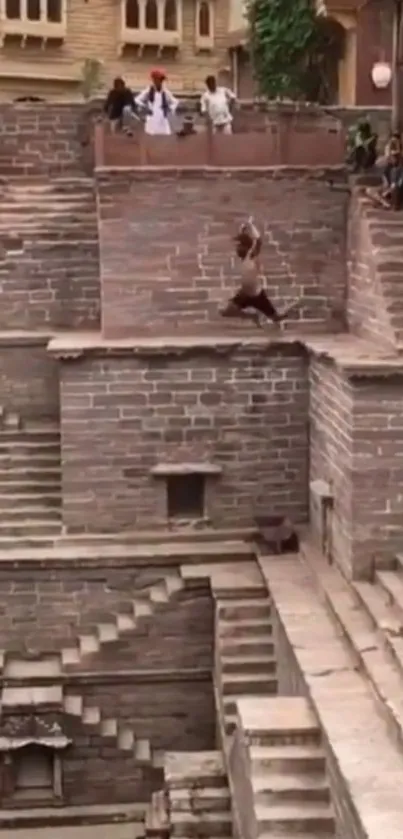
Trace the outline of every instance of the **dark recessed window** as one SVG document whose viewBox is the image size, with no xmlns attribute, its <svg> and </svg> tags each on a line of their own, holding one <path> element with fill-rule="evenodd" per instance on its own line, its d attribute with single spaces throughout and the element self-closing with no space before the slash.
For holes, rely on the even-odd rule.
<svg viewBox="0 0 403 839">
<path fill-rule="evenodd" d="M 191 474 L 187 475 L 167 476 L 167 496 L 168 518 L 186 518 L 191 519 L 204 517 L 205 489 L 205 476 L 198 474 Z"/>
</svg>

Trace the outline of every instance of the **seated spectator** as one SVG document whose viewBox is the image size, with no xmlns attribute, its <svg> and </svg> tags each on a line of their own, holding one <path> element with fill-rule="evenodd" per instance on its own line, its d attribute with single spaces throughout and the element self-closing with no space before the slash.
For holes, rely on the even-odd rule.
<svg viewBox="0 0 403 839">
<path fill-rule="evenodd" d="M 352 165 L 354 173 L 367 171 L 375 165 L 377 157 L 377 136 L 372 130 L 371 123 L 367 120 L 362 120 L 354 131 L 350 139 L 350 146 L 352 146 L 348 160 L 349 164 Z"/>
<path fill-rule="evenodd" d="M 382 184 L 380 188 L 376 189 L 368 189 L 367 194 L 375 203 L 387 209 L 401 210 L 403 207 L 403 158 L 399 143 L 391 142 L 389 146 L 389 153 L 383 171 Z"/>
<path fill-rule="evenodd" d="M 113 86 L 107 96 L 104 106 L 104 111 L 111 124 L 112 131 L 122 130 L 126 133 L 130 134 L 133 126 L 133 122 L 138 120 L 136 113 L 135 99 L 132 91 L 126 85 L 123 79 L 119 77 L 114 80 Z"/>
</svg>

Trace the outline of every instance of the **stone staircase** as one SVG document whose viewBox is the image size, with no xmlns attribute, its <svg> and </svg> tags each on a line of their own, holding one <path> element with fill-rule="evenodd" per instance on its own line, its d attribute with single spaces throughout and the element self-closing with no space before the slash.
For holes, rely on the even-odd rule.
<svg viewBox="0 0 403 839">
<path fill-rule="evenodd" d="M 353 197 L 351 212 L 351 230 L 349 310 L 352 327 L 365 337 L 370 337 L 390 346 L 403 345 L 403 235 L 400 214 L 374 207 L 367 198 L 356 191 Z"/>
<path fill-rule="evenodd" d="M 18 413 L 0 407 L 0 547 L 15 546 L 15 540 L 28 541 L 32 539 L 50 537 L 60 533 L 61 525 L 61 475 L 60 452 L 60 432 L 57 425 L 24 423 Z"/>
<path fill-rule="evenodd" d="M 105 740 L 105 745 L 112 745 L 127 756 L 132 756 L 138 763 L 158 765 L 158 755 L 152 754 L 150 742 L 146 739 L 136 737 L 131 727 L 121 723 L 116 717 L 109 717 L 104 715 L 99 707 L 93 703 L 87 702 L 78 693 L 67 690 L 60 684 L 23 685 L 15 686 L 9 683 L 3 686 L 1 693 L 0 709 L 11 712 L 17 708 L 29 709 L 31 713 L 42 709 L 51 707 L 59 712 L 63 711 L 67 715 L 79 719 L 88 732 L 96 735 Z"/>
<path fill-rule="evenodd" d="M 237 797 L 241 808 L 243 801 L 252 800 L 256 836 L 274 839 L 285 839 L 292 836 L 308 839 L 315 837 L 330 839 L 335 835 L 335 820 L 331 804 L 329 785 L 325 773 L 325 756 L 321 741 L 321 734 L 315 718 L 306 700 L 301 697 L 268 697 L 263 700 L 241 699 L 238 704 L 237 731 L 242 733 L 242 741 L 246 746 L 246 758 L 248 765 L 248 775 L 242 786 L 239 765 L 242 761 L 242 753 L 234 754 L 236 768 L 234 772 Z"/>
<path fill-rule="evenodd" d="M 60 650 L 60 655 L 45 656 L 38 660 L 26 660 L 9 657 L 6 650 L 0 650 L 0 667 L 5 678 L 46 678 L 51 676 L 57 679 L 62 676 L 65 669 L 83 667 L 87 656 L 98 654 L 102 649 L 103 645 L 117 642 L 121 637 L 137 630 L 142 619 L 151 617 L 159 607 L 168 603 L 170 599 L 182 590 L 184 583 L 180 573 L 171 571 L 165 575 L 158 581 L 134 596 L 131 601 L 131 612 L 119 612 L 114 615 L 105 616 L 105 619 L 97 624 L 93 632 L 85 632 L 78 634 L 74 645 L 66 645 Z"/>
<path fill-rule="evenodd" d="M 347 643 L 360 671 L 364 674 L 370 685 L 380 714 L 386 724 L 389 734 L 401 749 L 403 745 L 403 568 L 402 559 L 397 559 L 395 571 L 375 571 L 373 583 L 362 581 L 353 583 L 347 582 L 335 567 L 324 567 L 312 554 L 310 560 L 311 567 L 315 573 L 318 584 L 323 593 L 328 612 Z"/>
<path fill-rule="evenodd" d="M 169 816 L 169 827 L 171 839 L 196 839 L 232 836 L 232 822 L 229 791 L 226 773 L 221 752 L 215 751 L 205 751 L 201 752 L 185 752 L 165 753 L 164 770 Z"/>
<path fill-rule="evenodd" d="M 152 753 L 150 741 L 143 738 L 137 738 L 131 727 L 123 724 L 115 717 L 104 716 L 100 708 L 95 704 L 86 702 L 82 696 L 76 693 L 64 693 L 62 701 L 64 712 L 73 717 L 80 719 L 84 727 L 101 737 L 107 742 L 112 741 L 115 748 L 129 756 L 133 756 L 136 761 L 145 764 L 159 765 L 157 756 Z"/>
<path fill-rule="evenodd" d="M 256 594 L 255 590 L 238 591 L 235 597 L 223 596 L 225 592 L 214 592 L 214 582 L 213 591 L 216 607 L 215 646 L 215 677 L 216 699 L 225 734 L 229 735 L 234 731 L 236 720 L 236 703 L 239 698 L 245 696 L 265 696 L 277 693 L 276 668 L 270 606 L 270 601 L 267 595 Z"/>
<path fill-rule="evenodd" d="M 155 791 L 152 795 L 150 804 L 147 808 L 144 823 L 144 835 L 150 839 L 169 839 L 170 831 L 169 812 L 168 799 L 166 789 Z"/>
<path fill-rule="evenodd" d="M 58 177 L 52 179 L 4 180 L 0 185 L 0 234 L 2 246 L 2 268 L 1 287 L 3 307 L 3 319 L 0 323 L 2 329 L 33 329 L 66 328 L 95 325 L 99 319 L 99 260 L 95 189 L 92 179 L 84 177 Z"/>
</svg>

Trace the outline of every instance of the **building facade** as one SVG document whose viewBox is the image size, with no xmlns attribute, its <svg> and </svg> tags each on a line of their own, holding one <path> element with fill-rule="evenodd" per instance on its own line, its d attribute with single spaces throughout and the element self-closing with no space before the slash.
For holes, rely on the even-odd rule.
<svg viewBox="0 0 403 839">
<path fill-rule="evenodd" d="M 199 92 L 207 73 L 229 71 L 229 55 L 226 42 L 229 18 L 228 0 L 0 0 L 0 87 L 2 100 L 36 96 L 50 98 L 81 99 L 86 65 L 100 62 L 93 88 L 105 89 L 115 75 L 122 75 L 137 90 L 147 82 L 150 68 L 157 63 L 166 67 L 170 87 L 176 92 L 190 94 Z"/>
</svg>

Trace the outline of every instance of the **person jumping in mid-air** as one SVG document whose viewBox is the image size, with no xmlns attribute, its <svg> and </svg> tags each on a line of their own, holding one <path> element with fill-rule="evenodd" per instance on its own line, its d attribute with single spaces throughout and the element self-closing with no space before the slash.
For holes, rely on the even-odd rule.
<svg viewBox="0 0 403 839">
<path fill-rule="evenodd" d="M 236 317 L 251 320 L 258 326 L 262 327 L 260 315 L 262 315 L 277 325 L 281 324 L 298 301 L 294 301 L 283 313 L 279 313 L 270 300 L 262 284 L 259 258 L 262 246 L 262 238 L 251 217 L 248 222 L 242 225 L 235 239 L 237 256 L 242 260 L 242 273 L 243 277 L 240 289 L 219 312 L 224 317 Z"/>
</svg>

